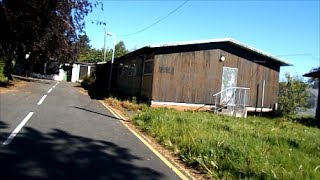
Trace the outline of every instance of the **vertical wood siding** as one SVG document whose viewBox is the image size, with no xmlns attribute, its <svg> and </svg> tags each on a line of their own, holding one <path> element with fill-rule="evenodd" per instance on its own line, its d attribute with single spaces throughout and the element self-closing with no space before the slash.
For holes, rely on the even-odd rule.
<svg viewBox="0 0 320 180">
<path fill-rule="evenodd" d="M 154 68 L 152 90 L 152 100 L 157 101 L 194 103 L 205 104 L 213 104 L 213 94 L 221 91 L 221 85 L 223 66 L 227 67 L 238 68 L 237 86 L 250 88 L 248 105 L 261 107 L 262 87 L 262 80 L 266 80 L 264 107 L 271 107 L 277 100 L 279 73 L 279 67 L 271 68 L 265 66 L 268 62 L 259 64 L 220 49 L 214 49 L 212 50 L 206 50 L 172 53 L 155 55 L 154 62 Z M 224 55 L 226 59 L 224 62 L 219 62 L 220 55 Z M 274 66 L 269 64 L 266 66 Z"/>
</svg>

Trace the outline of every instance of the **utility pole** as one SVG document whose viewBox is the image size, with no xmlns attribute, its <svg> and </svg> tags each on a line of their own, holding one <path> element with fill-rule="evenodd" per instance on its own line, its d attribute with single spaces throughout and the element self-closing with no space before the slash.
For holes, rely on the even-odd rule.
<svg viewBox="0 0 320 180">
<path fill-rule="evenodd" d="M 104 55 L 103 53 L 104 58 L 104 62 L 106 62 L 106 28 L 104 28 Z"/>
<path fill-rule="evenodd" d="M 109 35 L 107 36 L 112 36 L 113 38 L 113 49 L 111 62 L 110 67 L 109 75 L 108 88 L 108 92 L 110 92 L 110 88 L 112 79 L 112 72 L 114 60 L 115 52 L 116 38 L 114 33 L 109 32 L 105 34 Z"/>
</svg>

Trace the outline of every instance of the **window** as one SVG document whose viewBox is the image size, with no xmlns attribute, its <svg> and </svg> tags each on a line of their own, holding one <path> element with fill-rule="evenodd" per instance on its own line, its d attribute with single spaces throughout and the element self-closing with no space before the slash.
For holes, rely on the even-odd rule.
<svg viewBox="0 0 320 180">
<path fill-rule="evenodd" d="M 126 64 L 120 63 L 119 71 L 118 72 L 119 76 L 123 76 L 121 77 L 128 76 L 136 76 L 137 71 L 136 64 L 134 63 L 130 64 Z"/>
<path fill-rule="evenodd" d="M 146 75 L 149 75 L 153 73 L 153 60 L 146 60 L 144 63 L 144 73 L 142 74 Z"/>
<path fill-rule="evenodd" d="M 136 64 L 130 64 L 128 68 L 128 76 L 135 76 L 136 74 Z"/>
<path fill-rule="evenodd" d="M 123 76 L 123 63 L 120 63 L 119 66 L 118 70 L 118 74 L 119 76 Z"/>
</svg>

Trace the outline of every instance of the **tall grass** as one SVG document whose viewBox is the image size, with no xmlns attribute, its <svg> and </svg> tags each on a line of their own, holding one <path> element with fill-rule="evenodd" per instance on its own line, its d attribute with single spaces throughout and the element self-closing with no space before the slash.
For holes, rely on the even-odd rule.
<svg viewBox="0 0 320 180">
<path fill-rule="evenodd" d="M 8 80 L 7 77 L 5 77 L 4 73 L 5 65 L 4 61 L 0 58 L 0 83 L 8 82 L 6 81 Z"/>
<path fill-rule="evenodd" d="M 122 101 L 112 97 L 107 97 L 109 98 L 104 98 L 104 100 L 103 101 L 112 107 L 116 109 L 124 111 L 124 110 L 133 112 L 134 113 L 139 111 L 143 109 L 149 107 L 145 104 L 142 103 L 138 104 L 134 98 L 133 101 L 127 100 L 122 100 Z"/>
<path fill-rule="evenodd" d="M 277 119 L 272 120 L 265 118 L 249 117 L 245 119 L 241 119 L 215 115 L 211 113 L 203 112 L 179 112 L 174 110 L 164 109 L 153 109 L 149 108 L 144 110 L 133 118 L 133 122 L 142 130 L 151 135 L 159 142 L 179 156 L 186 164 L 206 173 L 210 178 L 233 178 L 282 179 L 320 179 L 320 129 L 308 127 L 302 125 Z"/>
</svg>

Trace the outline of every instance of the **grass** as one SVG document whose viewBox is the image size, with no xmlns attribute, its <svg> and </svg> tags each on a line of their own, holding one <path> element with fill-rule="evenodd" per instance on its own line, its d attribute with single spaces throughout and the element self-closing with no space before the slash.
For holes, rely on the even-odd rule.
<svg viewBox="0 0 320 180">
<path fill-rule="evenodd" d="M 207 174 L 209 178 L 228 179 L 248 178 L 261 179 L 320 179 L 320 130 L 316 128 L 306 126 L 296 123 L 279 119 L 271 119 L 256 117 L 249 117 L 245 119 L 241 119 L 216 115 L 206 112 L 182 112 L 161 108 L 157 109 L 145 108 L 133 118 L 133 123 L 138 126 L 141 130 L 153 136 L 158 142 L 174 152 L 183 161 L 189 166 L 193 167 Z"/>
<path fill-rule="evenodd" d="M 114 108 L 122 111 L 136 113 L 148 107 L 146 104 L 138 104 L 134 99 L 133 101 L 125 100 L 122 101 L 117 99 L 113 97 L 107 97 L 109 98 L 105 98 L 103 101 L 109 105 Z"/>
<path fill-rule="evenodd" d="M 5 66 L 4 62 L 2 62 L 1 58 L 0 60 L 0 86 L 5 86 L 3 85 L 7 84 L 8 79 L 9 78 L 5 77 L 4 72 L 4 66 Z"/>
</svg>

